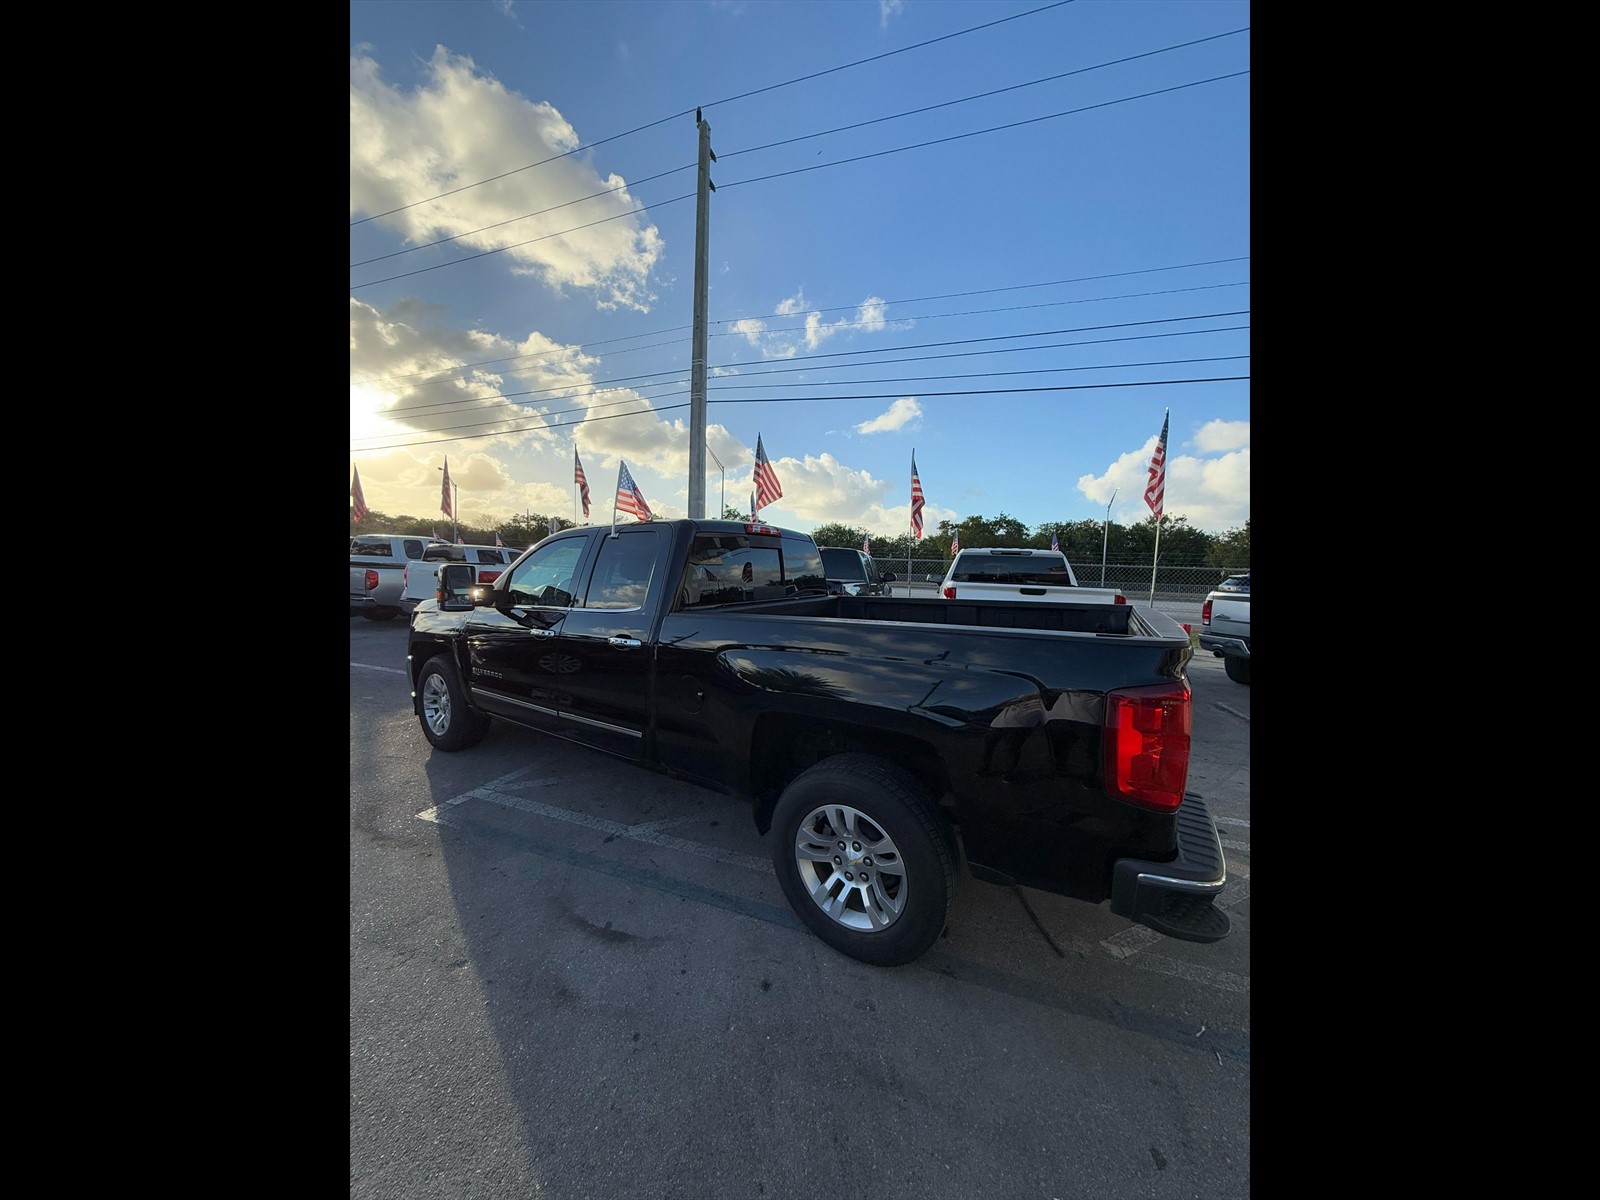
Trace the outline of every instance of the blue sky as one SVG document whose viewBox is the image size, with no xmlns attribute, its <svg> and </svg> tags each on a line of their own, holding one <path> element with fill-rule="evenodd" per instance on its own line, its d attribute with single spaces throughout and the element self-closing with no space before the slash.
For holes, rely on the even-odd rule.
<svg viewBox="0 0 1600 1200">
<path fill-rule="evenodd" d="M 746 98 L 739 95 L 1040 8 L 1051 0 L 934 0 L 557 2 L 365 0 L 351 4 L 351 454 L 369 506 L 391 513 L 435 514 L 446 455 L 466 522 L 484 527 L 528 510 L 574 516 L 573 447 L 579 448 L 595 504 L 590 520 L 607 521 L 621 459 L 659 516 L 686 516 L 697 133 L 691 109 L 702 104 L 716 155 L 710 219 L 708 441 L 707 515 L 747 503 L 758 433 L 785 492 L 762 519 L 802 530 L 837 520 L 887 536 L 908 528 L 912 451 L 926 496 L 925 524 L 1004 512 L 1025 522 L 1145 519 L 1145 471 L 1168 408 L 1166 512 L 1219 535 L 1249 519 L 1249 5 L 1228 0 L 1080 0 Z M 1070 72 L 1063 78 L 891 120 L 882 118 Z M 881 152 L 1027 120 L 1032 124 L 889 154 Z"/>
</svg>

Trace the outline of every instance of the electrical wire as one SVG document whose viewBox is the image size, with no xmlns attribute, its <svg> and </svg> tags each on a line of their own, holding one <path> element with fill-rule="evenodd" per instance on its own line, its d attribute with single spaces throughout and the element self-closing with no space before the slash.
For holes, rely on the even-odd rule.
<svg viewBox="0 0 1600 1200">
<path fill-rule="evenodd" d="M 726 104 L 884 59 L 1060 7 L 1075 0 L 1056 0 L 1056 2 L 921 42 L 785 81 L 748 91 L 700 106 L 706 108 Z M 571 150 L 468 184 L 405 204 L 390 210 L 351 221 L 353 226 L 468 190 L 593 148 L 691 114 L 699 109 L 686 109 L 608 137 L 578 146 Z"/>
</svg>

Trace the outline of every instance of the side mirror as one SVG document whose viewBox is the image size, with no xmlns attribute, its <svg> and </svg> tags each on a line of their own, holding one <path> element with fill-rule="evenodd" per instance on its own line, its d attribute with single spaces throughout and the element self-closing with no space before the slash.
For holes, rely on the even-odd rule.
<svg viewBox="0 0 1600 1200">
<path fill-rule="evenodd" d="M 473 593 L 479 589 L 474 586 L 472 569 L 468 564 L 454 563 L 443 563 L 438 570 L 438 584 L 435 597 L 440 611 L 467 611 L 475 606 Z"/>
<path fill-rule="evenodd" d="M 897 581 L 897 577 L 894 573 L 884 572 L 880 575 L 882 579 L 887 582 L 893 582 Z"/>
</svg>

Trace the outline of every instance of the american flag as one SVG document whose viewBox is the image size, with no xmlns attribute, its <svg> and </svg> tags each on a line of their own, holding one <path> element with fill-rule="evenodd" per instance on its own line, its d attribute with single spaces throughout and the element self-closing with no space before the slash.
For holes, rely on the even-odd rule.
<svg viewBox="0 0 1600 1200">
<path fill-rule="evenodd" d="M 575 482 L 580 491 L 583 515 L 586 519 L 590 514 L 591 497 L 585 474 L 575 446 L 574 450 Z"/>
<path fill-rule="evenodd" d="M 652 517 L 651 511 L 642 493 L 633 479 L 624 461 L 619 459 L 619 474 L 615 504 L 616 508 L 634 515 L 641 521 L 649 521 Z"/>
<path fill-rule="evenodd" d="M 1060 551 L 1058 530 L 1053 530 L 1052 535 L 1051 549 L 1054 553 Z"/>
<path fill-rule="evenodd" d="M 448 461 L 446 456 L 443 471 L 443 481 L 441 503 L 441 510 L 444 515 L 455 517 L 452 505 L 452 488 L 448 468 Z"/>
<path fill-rule="evenodd" d="M 870 556 L 871 553 L 870 548 L 870 541 L 869 536 L 864 536 L 862 547 L 863 553 L 864 553 Z"/>
<path fill-rule="evenodd" d="M 759 433 L 754 470 L 754 479 L 757 491 L 755 510 L 773 503 L 783 495 L 777 476 L 766 455 Z"/>
<path fill-rule="evenodd" d="M 953 530 L 951 540 L 951 552 L 952 556 L 958 553 L 960 548 L 959 543 L 959 530 Z"/>
<path fill-rule="evenodd" d="M 923 525 L 922 510 L 924 506 L 924 498 L 913 452 L 912 461 L 911 500 L 911 522 L 915 537 L 919 540 L 923 537 Z"/>
<path fill-rule="evenodd" d="M 1164 498 L 1165 459 L 1168 435 L 1168 424 L 1170 412 L 1164 416 L 1163 425 L 1160 436 L 1149 465 L 1147 486 L 1144 492 L 1144 498 L 1158 523 L 1163 516 Z"/>
<path fill-rule="evenodd" d="M 351 486 L 352 508 L 352 519 L 358 524 L 367 514 L 368 510 L 364 500 L 364 496 L 359 477 L 358 469 L 353 468 L 353 477 Z"/>
<path fill-rule="evenodd" d="M 502 540 L 501 535 L 497 529 L 495 536 L 495 546 L 498 548 L 503 548 L 504 544 Z"/>
</svg>

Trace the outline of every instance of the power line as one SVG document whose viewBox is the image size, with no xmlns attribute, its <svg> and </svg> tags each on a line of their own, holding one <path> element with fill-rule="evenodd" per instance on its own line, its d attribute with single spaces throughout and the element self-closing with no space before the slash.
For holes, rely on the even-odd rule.
<svg viewBox="0 0 1600 1200">
<path fill-rule="evenodd" d="M 1165 331 L 1161 333 L 1012 347 L 908 357 L 867 362 L 825 364 L 820 366 L 782 367 L 771 370 L 739 373 L 736 378 L 744 378 L 751 375 L 788 374 L 910 363 L 928 362 L 1006 354 L 1127 342 L 1248 330 L 1248 324 L 1199 330 Z M 586 397 L 621 391 L 639 391 L 645 388 L 676 386 L 689 382 L 680 378 L 649 383 L 637 383 L 632 388 L 596 387 L 584 393 L 582 389 L 593 385 L 577 384 L 512 393 L 498 393 L 494 395 L 395 407 L 384 411 L 385 417 L 433 412 L 438 409 L 463 407 L 473 404 L 490 404 L 551 392 L 580 392 Z M 973 377 L 996 377 L 1015 374 L 1039 374 L 1079 368 L 1035 368 L 1012 372 L 987 372 L 966 376 L 935 376 L 919 377 L 924 379 Z M 893 379 L 858 379 L 860 380 L 810 381 L 814 386 L 827 387 L 897 381 Z M 733 384 L 717 385 L 716 391 L 757 387 L 792 387 L 794 383 L 776 384 Z M 653 396 L 637 395 L 636 400 L 651 401 L 685 393 L 659 393 Z M 1211 359 L 1188 359 L 1184 360 L 1164 360 L 1171 363 L 1207 361 Z M 681 369 L 654 374 L 682 374 Z M 609 407 L 618 402 L 608 402 L 594 407 Z M 619 380 L 603 380 L 595 382 L 610 383 Z M 452 426 L 458 428 L 477 426 Z"/>
<path fill-rule="evenodd" d="M 721 184 L 719 191 L 751 183 L 776 179 L 946 143 L 1037 123 L 1069 115 L 1074 115 L 1135 100 L 1183 90 L 1250 74 L 1247 69 L 1239 71 L 1090 105 L 965 133 L 809 166 Z"/>
<path fill-rule="evenodd" d="M 1249 255 L 1219 259 L 1048 281 L 882 301 L 883 305 L 908 304 L 1109 279 L 1250 260 Z M 689 330 L 692 326 L 684 325 L 561 348 L 438 369 L 435 373 L 441 381 L 451 372 L 576 352 L 621 341 Z M 775 312 L 713 321 L 714 325 L 731 324 L 746 320 L 793 316 L 793 312 Z M 363 379 L 359 383 L 372 384 L 409 379 L 431 372 L 425 371 Z M 807 312 L 821 313 L 859 309 L 859 304 L 807 308 Z M 612 353 L 622 353 L 678 343 L 666 342 L 647 347 L 636 347 Z"/>
<path fill-rule="evenodd" d="M 778 83 L 755 89 L 701 106 L 707 108 L 729 103 L 897 55 L 1063 6 L 1075 0 L 1056 0 L 1056 2 L 918 43 Z M 569 151 L 468 184 L 351 222 L 353 226 L 442 198 L 543 165 L 657 126 L 693 113 L 696 109 L 686 109 L 633 128 L 624 132 L 581 145 Z"/>
<path fill-rule="evenodd" d="M 1034 388 L 989 389 L 932 393 L 921 393 L 923 397 L 977 396 L 1045 392 L 1056 392 L 1178 385 L 1241 381 L 1249 381 L 1251 375 L 1187 379 L 1135 381 L 1116 383 L 1069 385 Z M 690 403 L 684 402 L 631 413 L 620 413 L 568 422 L 549 423 L 518 429 L 367 447 L 353 448 L 354 453 L 369 452 L 487 438 L 579 425 L 594 421 L 651 415 L 687 408 Z M 803 402 L 817 400 L 836 400 L 896 398 L 896 393 L 885 393 L 880 396 L 803 396 L 713 400 L 707 403 L 730 404 L 757 404 Z"/>
<path fill-rule="evenodd" d="M 638 186 L 686 170 L 695 168 L 697 164 L 692 163 L 684 166 L 598 192 L 530 213 L 508 219 L 455 235 L 353 263 L 351 268 L 444 244 L 519 221 L 542 215 L 579 203 L 624 191 L 631 186 Z"/>
<path fill-rule="evenodd" d="M 1250 74 L 1247 70 L 1240 71 L 1126 97 L 961 134 L 765 175 L 723 184 L 719 190 L 786 177 L 941 144 L 1029 125 L 1069 115 L 1074 115 L 1139 99 L 1183 90 Z M 562 236 L 603 223 L 692 198 L 695 194 L 690 193 L 575 227 L 409 272 L 351 285 L 352 290 L 371 286 L 474 260 L 551 238 Z M 1057 0 L 1065 4 L 1073 0 Z"/>
<path fill-rule="evenodd" d="M 775 141 L 744 149 L 725 152 L 719 158 L 724 159 L 869 126 L 999 95 L 1059 80 L 1073 76 L 1162 54 L 1249 31 L 1250 27 L 1246 27 L 1090 66 L 949 101 L 943 102 L 830 129 Z"/>
<path fill-rule="evenodd" d="M 917 321 L 975 315 L 984 315 L 1116 300 L 1178 294 L 1229 287 L 1249 286 L 1249 281 L 1234 282 L 1105 297 L 1093 297 L 946 313 L 908 314 L 891 318 L 897 322 Z M 728 336 L 761 337 L 776 333 L 809 331 L 809 325 L 745 331 L 733 330 L 719 331 L 710 336 Z M 818 328 L 830 330 L 841 330 L 888 325 L 892 319 L 885 315 L 879 319 L 850 322 L 839 322 Z"/>
<path fill-rule="evenodd" d="M 668 200 L 662 201 L 582 225 L 544 235 L 517 243 L 397 275 L 350 285 L 352 290 L 407 277 L 492 255 L 551 238 L 562 236 L 603 223 L 644 212 L 651 207 L 658 208 L 694 197 L 695 193 L 690 193 Z"/>
<path fill-rule="evenodd" d="M 809 362 L 824 359 L 886 354 L 918 349 L 936 349 L 951 346 L 1147 326 L 1248 314 L 1250 310 L 1242 310 L 1060 329 L 950 340 L 945 341 L 791 357 L 784 363 Z M 435 403 L 451 405 L 578 390 L 598 384 L 624 383 L 682 373 L 683 367 L 672 370 L 558 385 L 518 392 L 499 393 L 497 397 L 477 397 Z M 832 364 L 836 366 L 872 366 L 956 356 L 919 356 L 862 363 Z M 740 372 L 753 375 L 832 369 L 828 366 L 814 367 L 795 367 L 786 365 L 775 370 Z M 433 405 L 417 405 L 388 410 L 394 412 L 419 410 Z M 709 370 L 725 370 L 732 364 L 715 364 Z M 1193 333 L 1218 332 L 1214 330 L 1198 330 Z M 1095 344 L 1091 341 L 1063 345 Z M 1022 347 L 1028 349 L 1053 347 Z"/>
<path fill-rule="evenodd" d="M 1152 360 L 1129 363 L 1106 363 L 1075 366 L 1001 371 L 814 382 L 814 386 L 836 387 L 893 382 L 916 382 L 942 380 L 999 378 L 1013 376 L 1140 368 L 1161 365 L 1187 365 L 1248 359 L 1249 354 L 1165 360 Z M 657 401 L 691 393 L 683 390 L 577 407 L 550 411 L 535 411 L 528 414 L 546 418 L 582 412 L 591 413 L 598 409 L 646 403 L 653 407 Z M 453 402 L 387 410 L 380 415 L 387 419 L 397 413 L 415 414 L 427 409 L 448 407 L 460 403 L 485 403 L 510 402 L 510 394 Z M 503 415 L 494 420 L 442 427 L 434 432 L 483 428 L 525 418 L 515 415 Z M 794 382 L 764 384 L 736 384 L 715 390 L 740 390 L 756 388 L 794 388 Z M 589 396 L 633 389 L 598 389 Z M 647 386 L 663 386 L 690 382 L 680 379 Z M 368 437 L 386 437 L 388 434 L 375 434 Z M 864 397 L 837 397 L 847 399 Z"/>
</svg>

